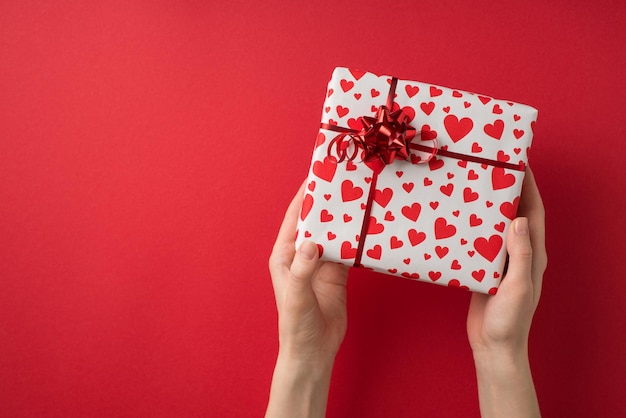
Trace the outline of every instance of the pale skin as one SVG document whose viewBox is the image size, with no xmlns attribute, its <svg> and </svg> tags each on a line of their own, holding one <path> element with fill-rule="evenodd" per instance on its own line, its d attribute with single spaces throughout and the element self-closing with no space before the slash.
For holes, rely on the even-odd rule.
<svg viewBox="0 0 626 418">
<path fill-rule="evenodd" d="M 295 245 L 295 230 L 303 193 L 304 183 L 288 208 L 270 257 L 269 264 L 279 318 L 279 352 L 273 376 L 266 418 L 291 417 L 324 417 L 334 360 L 344 338 L 347 326 L 346 299 L 347 267 L 319 260 L 316 244 L 306 240 L 296 252 Z M 543 204 L 532 171 L 528 168 L 523 185 L 518 216 L 511 224 L 507 235 L 506 246 L 509 257 L 508 269 L 496 295 L 472 294 L 467 320 L 467 331 L 476 369 L 481 416 L 485 418 L 496 417 L 540 417 L 540 411 L 532 377 L 528 355 L 528 340 L 533 316 L 539 301 L 544 273 L 547 263 L 545 244 L 545 214 Z"/>
</svg>

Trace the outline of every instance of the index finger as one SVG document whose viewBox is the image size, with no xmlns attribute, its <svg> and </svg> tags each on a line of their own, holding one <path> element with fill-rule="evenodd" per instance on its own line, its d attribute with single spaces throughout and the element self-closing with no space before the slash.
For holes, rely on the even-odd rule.
<svg viewBox="0 0 626 418">
<path fill-rule="evenodd" d="M 518 212 L 519 216 L 524 216 L 528 218 L 530 233 L 531 245 L 533 249 L 533 269 L 537 269 L 537 276 L 543 276 L 543 271 L 547 262 L 545 242 L 545 211 L 542 199 L 532 171 L 528 168 L 524 179 Z"/>
<path fill-rule="evenodd" d="M 533 174 L 532 170 L 528 167 L 523 183 L 518 212 L 518 216 L 523 216 L 529 219 L 531 231 L 531 241 L 533 248 L 541 251 L 545 251 L 545 211 L 542 199 Z"/>
<path fill-rule="evenodd" d="M 306 179 L 301 185 L 298 191 L 292 200 L 285 214 L 285 216 L 280 228 L 276 241 L 278 243 L 295 242 L 295 232 L 297 221 L 304 195 L 304 188 L 306 183 Z"/>
<path fill-rule="evenodd" d="M 275 264 L 282 266 L 289 266 L 295 254 L 295 234 L 298 217 L 302 203 L 306 181 L 305 180 L 292 200 L 286 212 L 274 245 L 270 262 L 270 267 Z"/>
</svg>

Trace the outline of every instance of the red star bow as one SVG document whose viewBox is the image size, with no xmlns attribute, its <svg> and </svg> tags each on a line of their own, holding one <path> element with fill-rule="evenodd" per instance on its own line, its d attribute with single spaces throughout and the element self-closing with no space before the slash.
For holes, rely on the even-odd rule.
<svg viewBox="0 0 626 418">
<path fill-rule="evenodd" d="M 400 159 L 405 160 L 409 158 L 409 144 L 416 135 L 416 130 L 409 125 L 409 118 L 401 109 L 391 112 L 389 108 L 383 105 L 379 107 L 375 117 L 365 116 L 360 117 L 359 120 L 363 127 L 359 133 L 353 136 L 357 143 L 363 150 L 363 160 L 371 169 L 377 173 L 381 172 L 385 165 L 390 164 L 396 159 Z"/>
<path fill-rule="evenodd" d="M 409 118 L 401 109 L 391 112 L 389 108 L 383 105 L 379 107 L 375 116 L 362 116 L 358 119 L 362 126 L 361 130 L 357 132 L 351 130 L 347 132 L 342 129 L 343 133 L 335 138 L 329 145 L 329 154 L 334 144 L 340 161 L 347 159 L 353 161 L 362 149 L 362 161 L 378 175 L 387 164 L 391 164 L 396 159 L 409 159 L 409 146 L 412 140 L 416 135 L 416 130 L 408 124 Z"/>
</svg>

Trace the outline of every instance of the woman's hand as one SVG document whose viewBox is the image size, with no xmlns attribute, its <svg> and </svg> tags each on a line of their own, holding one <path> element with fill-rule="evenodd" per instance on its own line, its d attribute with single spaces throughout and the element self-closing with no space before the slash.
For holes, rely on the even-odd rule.
<svg viewBox="0 0 626 418">
<path fill-rule="evenodd" d="M 509 254 L 508 269 L 495 296 L 473 293 L 467 319 L 467 333 L 474 357 L 477 373 L 481 412 L 483 417 L 498 416 L 539 416 L 539 410 L 528 360 L 528 340 L 532 319 L 540 298 L 543 276 L 547 263 L 545 244 L 545 216 L 543 204 L 532 171 L 528 167 L 523 186 L 518 213 L 520 217 L 512 221 L 507 238 L 507 250 Z"/>
<path fill-rule="evenodd" d="M 347 326 L 346 299 L 346 288 L 348 268 L 334 263 L 319 261 L 318 248 L 313 242 L 305 241 L 296 252 L 295 246 L 296 226 L 304 192 L 304 183 L 288 208 L 273 249 L 269 262 L 279 319 L 279 354 L 274 374 L 266 417 L 295 416 L 311 417 L 324 416 L 334 358 L 344 338 Z"/>
</svg>

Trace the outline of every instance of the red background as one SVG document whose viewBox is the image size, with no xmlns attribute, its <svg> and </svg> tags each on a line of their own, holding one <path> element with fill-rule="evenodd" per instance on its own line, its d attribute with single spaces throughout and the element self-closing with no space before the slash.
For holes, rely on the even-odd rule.
<svg viewBox="0 0 626 418">
<path fill-rule="evenodd" d="M 49 416 L 261 416 L 265 408 L 277 347 L 276 312 L 266 262 L 285 208 L 305 176 L 318 127 L 326 84 L 335 66 L 342 65 L 463 89 L 530 104 L 540 109 L 531 162 L 546 203 L 549 262 L 544 291 L 531 336 L 531 363 L 544 416 L 613 417 L 624 413 L 626 278 L 624 266 L 624 143 L 626 7 L 622 1 L 432 2 L 397 1 L 383 7 L 381 2 L 272 2 L 223 1 L 1 2 L 0 17 L 0 415 L 10 417 Z M 349 283 L 349 331 L 336 363 L 328 409 L 328 417 L 478 416 L 475 376 L 464 326 L 469 297 L 466 292 L 369 273 L 352 272 Z"/>
</svg>

